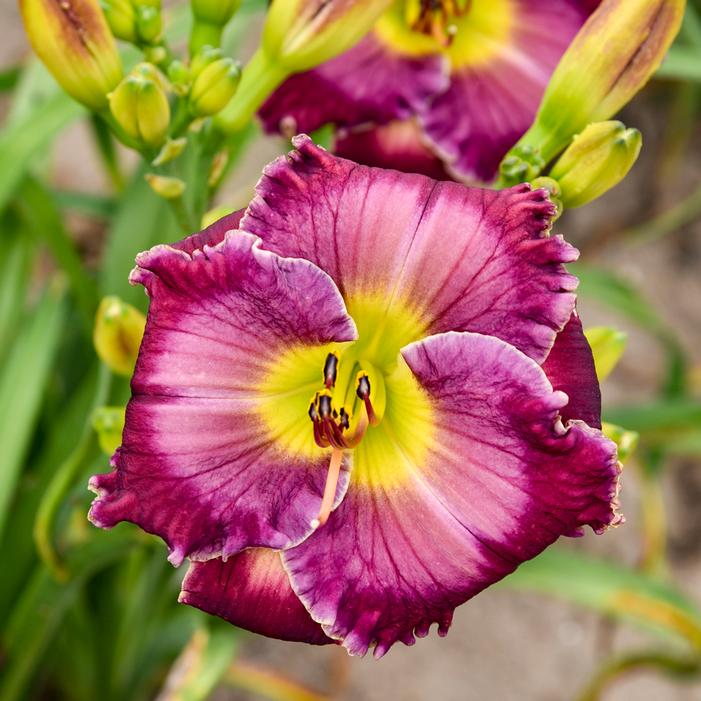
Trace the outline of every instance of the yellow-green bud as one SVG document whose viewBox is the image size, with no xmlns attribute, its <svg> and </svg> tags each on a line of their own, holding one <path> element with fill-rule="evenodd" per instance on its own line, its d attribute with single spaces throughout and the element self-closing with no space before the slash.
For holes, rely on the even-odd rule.
<svg viewBox="0 0 701 701">
<path fill-rule="evenodd" d="M 565 208 L 579 207 L 599 197 L 617 185 L 628 173 L 638 158 L 642 145 L 642 136 L 637 129 L 628 129 L 619 121 L 608 121 L 591 124 L 578 134 L 551 170 L 550 176 L 558 181 L 561 191 L 560 198 Z"/>
<path fill-rule="evenodd" d="M 171 83 L 174 92 L 180 96 L 186 95 L 189 90 L 191 79 L 190 69 L 180 60 L 173 60 L 168 68 L 168 77 Z"/>
<path fill-rule="evenodd" d="M 210 45 L 204 45 L 192 59 L 190 67 L 190 74 L 193 79 L 197 77 L 207 66 L 216 61 L 220 60 L 223 56 L 221 49 Z"/>
<path fill-rule="evenodd" d="M 685 0 L 603 0 L 598 9 L 593 13 L 575 38 L 558 65 L 547 88 L 534 124 L 519 142 L 540 150 L 546 162 L 551 160 L 570 140 L 574 134 L 581 132 L 589 123 L 609 119 L 625 105 L 646 83 L 659 66 L 678 31 L 684 14 Z"/>
<path fill-rule="evenodd" d="M 239 84 L 241 73 L 240 65 L 229 58 L 222 58 L 205 67 L 194 80 L 190 95 L 190 108 L 193 115 L 200 117 L 211 116 L 221 111 L 234 95 Z"/>
<path fill-rule="evenodd" d="M 234 132 L 246 125 L 264 101 L 290 74 L 307 70 L 341 54 L 359 42 L 394 0 L 273 0 L 266 17 L 261 46 L 244 69 L 241 82 L 235 98 L 218 116 L 216 124 L 223 132 Z"/>
<path fill-rule="evenodd" d="M 128 136 L 149 148 L 158 148 L 163 144 L 167 136 L 170 122 L 170 107 L 163 83 L 148 64 L 143 64 L 132 72 L 109 96 L 110 110 L 116 121 Z"/>
<path fill-rule="evenodd" d="M 101 111 L 107 106 L 107 94 L 117 86 L 123 75 L 121 62 L 113 36 L 97 0 L 20 0 L 20 8 L 28 37 L 34 50 L 63 89 L 75 99 L 94 111 Z"/>
<path fill-rule="evenodd" d="M 187 145 L 187 139 L 185 137 L 172 140 L 167 140 L 159 153 L 152 163 L 154 166 L 158 167 L 175 159 L 183 152 Z"/>
<path fill-rule="evenodd" d="M 556 212 L 554 220 L 561 216 L 563 209 L 563 205 L 561 199 L 561 190 L 557 181 L 550 177 L 542 176 L 534 179 L 531 183 L 531 187 L 534 189 L 541 189 L 546 190 L 551 201 L 556 207 Z"/>
<path fill-rule="evenodd" d="M 598 379 L 602 382 L 613 371 L 623 354 L 627 343 L 627 333 L 608 327 L 593 327 L 585 330 L 585 335 L 591 347 Z"/>
<path fill-rule="evenodd" d="M 103 299 L 97 311 L 93 336 L 94 346 L 99 357 L 113 372 L 128 376 L 132 374 L 145 328 L 146 319 L 140 311 L 115 296 L 110 296 Z"/>
<path fill-rule="evenodd" d="M 141 5 L 136 8 L 136 25 L 139 37 L 144 42 L 150 44 L 158 42 L 161 36 L 163 28 L 160 8 L 147 5 Z"/>
<path fill-rule="evenodd" d="M 180 178 L 159 175 L 151 173 L 147 173 L 144 177 L 150 186 L 156 194 L 165 199 L 174 199 L 180 197 L 185 190 L 186 184 Z"/>
<path fill-rule="evenodd" d="M 131 0 L 101 0 L 101 4 L 105 17 L 114 36 L 121 40 L 133 43 L 137 38 L 135 10 Z"/>
<path fill-rule="evenodd" d="M 241 5 L 241 0 L 191 0 L 191 7 L 193 16 L 197 21 L 217 25 L 224 25 L 228 23 Z"/>
<path fill-rule="evenodd" d="M 342 53 L 358 42 L 371 28 L 375 22 L 391 4 L 393 0 L 273 0 L 265 22 L 262 41 L 264 51 L 278 63 L 295 72 L 309 69 Z"/>
<path fill-rule="evenodd" d="M 104 406 L 96 409 L 93 414 L 92 419 L 92 425 L 98 436 L 98 441 L 102 452 L 111 457 L 121 444 L 123 431 L 125 422 L 125 407 L 112 407 Z"/>
</svg>

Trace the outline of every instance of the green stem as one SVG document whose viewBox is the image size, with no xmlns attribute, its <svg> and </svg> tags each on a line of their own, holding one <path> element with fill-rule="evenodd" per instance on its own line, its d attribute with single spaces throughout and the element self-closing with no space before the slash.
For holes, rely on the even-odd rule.
<svg viewBox="0 0 701 701">
<path fill-rule="evenodd" d="M 234 97 L 219 115 L 215 119 L 215 124 L 218 129 L 226 134 L 232 135 L 244 129 L 251 121 L 259 108 L 273 91 L 289 76 L 289 71 L 276 64 L 260 47 L 243 70 L 240 84 Z"/>
<path fill-rule="evenodd" d="M 676 658 L 663 651 L 642 651 L 621 656 L 605 663 L 585 689 L 579 696 L 577 701 L 599 701 L 609 685 L 625 673 L 639 670 L 650 669 L 662 672 L 668 676 L 682 679 L 696 677 L 701 671 L 701 660 L 694 658 Z"/>
<path fill-rule="evenodd" d="M 695 220 L 701 213 L 701 183 L 692 192 L 689 196 L 667 210 L 638 226 L 632 227 L 621 232 L 619 238 L 630 239 L 632 243 L 637 244 L 645 243 L 656 240 L 677 230 Z"/>
<path fill-rule="evenodd" d="M 197 222 L 195 217 L 190 210 L 185 199 L 184 194 L 176 197 L 167 199 L 169 205 L 178 224 L 184 233 L 190 234 L 199 230 L 199 222 Z"/>
<path fill-rule="evenodd" d="M 94 433 L 90 420 L 87 420 L 80 439 L 74 450 L 58 468 L 44 495 L 37 511 L 33 532 L 36 547 L 40 557 L 57 580 L 65 581 L 69 574 L 56 549 L 53 537 L 54 525 L 59 508 L 64 498 L 90 454 L 90 450 L 94 442 Z M 111 385 L 111 372 L 104 364 L 100 364 L 92 410 L 106 403 Z"/>
<path fill-rule="evenodd" d="M 190 57 L 192 58 L 196 56 L 204 46 L 210 46 L 216 48 L 221 47 L 221 42 L 223 30 L 222 26 L 206 22 L 202 22 L 195 20 L 192 27 L 189 46 Z"/>
<path fill-rule="evenodd" d="M 90 118 L 90 122 L 97 150 L 115 192 L 119 193 L 124 189 L 125 181 L 124 176 L 121 171 L 115 146 L 115 142 L 105 121 L 95 114 L 91 114 Z"/>
</svg>

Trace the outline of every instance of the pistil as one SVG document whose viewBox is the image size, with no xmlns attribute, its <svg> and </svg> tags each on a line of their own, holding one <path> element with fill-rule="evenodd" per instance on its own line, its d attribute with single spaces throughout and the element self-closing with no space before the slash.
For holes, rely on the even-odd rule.
<svg viewBox="0 0 701 701">
<path fill-rule="evenodd" d="M 334 503 L 343 455 L 343 451 L 339 448 L 334 448 L 331 458 L 321 505 L 317 518 L 312 520 L 311 525 L 315 528 L 322 526 L 326 523 L 329 517 Z"/>
</svg>

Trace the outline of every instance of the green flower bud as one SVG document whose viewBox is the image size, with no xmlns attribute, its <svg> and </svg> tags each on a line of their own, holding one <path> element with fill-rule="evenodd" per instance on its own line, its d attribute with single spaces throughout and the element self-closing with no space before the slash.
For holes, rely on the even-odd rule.
<svg viewBox="0 0 701 701">
<path fill-rule="evenodd" d="M 104 406 L 96 409 L 93 414 L 92 419 L 92 425 L 98 436 L 98 441 L 102 452 L 109 456 L 112 456 L 121 443 L 125 420 L 125 407 L 112 407 Z"/>
<path fill-rule="evenodd" d="M 220 60 L 223 56 L 221 49 L 210 45 L 204 45 L 192 59 L 190 67 L 190 74 L 193 79 L 197 77 L 207 66 L 216 61 Z"/>
<path fill-rule="evenodd" d="M 191 0 L 191 7 L 193 16 L 196 21 L 222 26 L 227 24 L 241 5 L 241 0 Z"/>
<path fill-rule="evenodd" d="M 101 0 L 101 5 L 108 24 L 114 36 L 124 41 L 133 43 L 137 40 L 136 21 L 136 14 L 131 0 Z"/>
<path fill-rule="evenodd" d="M 97 113 L 107 106 L 107 94 L 117 86 L 123 75 L 120 59 L 114 39 L 97 0 L 20 0 L 20 8 L 28 37 L 34 50 L 63 89 L 75 99 Z"/>
<path fill-rule="evenodd" d="M 561 191 L 560 198 L 566 208 L 579 207 L 599 197 L 619 183 L 628 173 L 638 158 L 642 144 L 642 137 L 639 131 L 627 128 L 619 121 L 608 121 L 591 124 L 575 137 L 571 144 L 553 167 L 550 176 L 558 181 Z"/>
<path fill-rule="evenodd" d="M 307 70 L 335 57 L 357 44 L 394 0 L 273 0 L 266 17 L 261 46 L 244 70 L 236 97 L 217 118 L 217 125 L 223 132 L 234 132 L 246 125 L 264 101 L 290 74 Z"/>
<path fill-rule="evenodd" d="M 605 422 L 603 422 L 602 429 L 605 436 L 616 443 L 618 450 L 618 457 L 621 462 L 625 461 L 634 453 L 638 446 L 639 440 L 639 435 L 636 431 L 627 430 L 619 426 Z"/>
<path fill-rule="evenodd" d="M 190 69 L 180 60 L 173 60 L 168 68 L 168 77 L 175 93 L 180 96 L 186 95 L 189 90 L 191 79 Z"/>
<path fill-rule="evenodd" d="M 178 178 L 149 173 L 145 175 L 145 179 L 156 194 L 165 199 L 175 199 L 179 197 L 184 193 L 186 186 L 184 182 Z"/>
<path fill-rule="evenodd" d="M 685 0 L 603 0 L 600 6 L 589 18 L 564 55 L 555 71 L 547 88 L 534 124 L 519 142 L 540 150 L 546 162 L 551 160 L 571 139 L 591 122 L 607 120 L 623 107 L 646 83 L 659 66 L 678 31 L 684 14 Z"/>
<path fill-rule="evenodd" d="M 145 327 L 146 320 L 143 314 L 135 308 L 125 303 L 117 297 L 110 296 L 103 299 L 97 311 L 93 336 L 94 346 L 99 357 L 113 372 L 128 376 L 132 374 L 134 368 Z"/>
<path fill-rule="evenodd" d="M 623 354 L 627 343 L 627 334 L 609 327 L 591 327 L 584 332 L 592 350 L 596 370 L 599 381 L 603 381 L 613 371 Z"/>
<path fill-rule="evenodd" d="M 239 83 L 241 74 L 240 65 L 229 58 L 223 58 L 210 64 L 204 68 L 194 81 L 190 95 L 190 108 L 193 115 L 200 117 L 211 116 L 221 111 L 228 103 L 235 93 Z"/>
<path fill-rule="evenodd" d="M 170 108 L 163 84 L 149 68 L 147 63 L 143 68 L 138 67 L 109 95 L 110 111 L 119 125 L 129 137 L 150 148 L 158 148 L 163 144 L 167 136 L 170 123 Z"/>
<path fill-rule="evenodd" d="M 163 29 L 161 11 L 158 7 L 147 5 L 139 5 L 136 10 L 136 25 L 139 37 L 144 42 L 148 44 L 156 43 L 161 37 Z"/>
</svg>

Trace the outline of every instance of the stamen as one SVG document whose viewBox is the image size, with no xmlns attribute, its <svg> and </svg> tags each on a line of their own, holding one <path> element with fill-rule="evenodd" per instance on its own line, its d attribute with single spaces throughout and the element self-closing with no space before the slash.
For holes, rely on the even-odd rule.
<svg viewBox="0 0 701 701">
<path fill-rule="evenodd" d="M 323 371 L 324 379 L 324 383 L 327 389 L 334 387 L 337 379 L 337 371 L 339 359 L 337 353 L 332 352 L 327 355 Z"/>
<path fill-rule="evenodd" d="M 457 32 L 457 26 L 452 22 L 453 18 L 465 15 L 470 10 L 471 0 L 419 0 L 418 14 L 411 25 L 414 31 L 431 36 L 440 44 L 446 47 L 450 46 Z"/>
<path fill-rule="evenodd" d="M 358 375 L 358 386 L 356 392 L 357 396 L 364 402 L 365 407 L 370 425 L 375 426 L 379 424 L 379 421 L 374 411 L 370 398 L 371 387 L 369 379 L 367 375 L 361 371 Z"/>
<path fill-rule="evenodd" d="M 318 517 L 312 520 L 311 525 L 315 528 L 323 525 L 327 522 L 331 512 L 335 498 L 343 455 L 343 451 L 338 448 L 334 448 L 331 458 L 321 505 Z"/>
</svg>

